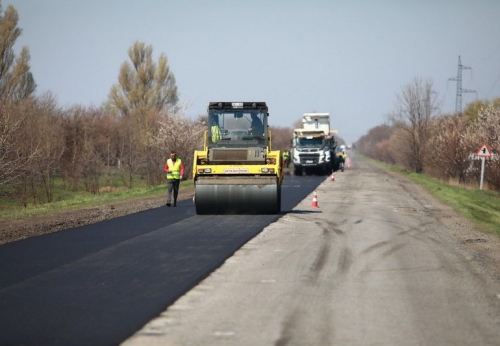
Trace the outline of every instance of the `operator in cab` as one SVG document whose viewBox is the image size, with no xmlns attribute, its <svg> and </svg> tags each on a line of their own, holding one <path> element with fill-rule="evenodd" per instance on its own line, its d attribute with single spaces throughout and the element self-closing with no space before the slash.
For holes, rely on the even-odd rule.
<svg viewBox="0 0 500 346">
<path fill-rule="evenodd" d="M 217 114 L 213 114 L 212 116 L 211 114 L 210 120 L 211 138 L 213 143 L 215 143 L 218 141 L 222 139 L 222 135 L 221 130 L 219 126 L 218 118 Z"/>
<path fill-rule="evenodd" d="M 256 113 L 251 113 L 251 119 L 252 119 L 250 127 L 248 130 L 250 135 L 255 136 L 261 136 L 261 138 L 264 134 L 264 128 L 263 124 L 261 120 Z"/>
</svg>

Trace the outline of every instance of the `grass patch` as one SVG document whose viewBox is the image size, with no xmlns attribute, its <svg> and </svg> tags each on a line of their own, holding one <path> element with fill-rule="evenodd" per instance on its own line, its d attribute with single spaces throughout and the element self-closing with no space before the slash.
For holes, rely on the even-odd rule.
<svg viewBox="0 0 500 346">
<path fill-rule="evenodd" d="M 60 199 L 54 202 L 37 205 L 31 205 L 25 208 L 15 205 L 3 203 L 0 207 L 0 221 L 5 221 L 22 218 L 52 214 L 60 212 L 116 203 L 143 197 L 158 197 L 164 195 L 166 196 L 167 186 L 165 184 L 153 187 L 139 187 L 131 189 L 123 188 L 118 188 L 108 192 L 104 192 L 99 195 L 81 192 L 68 193 L 64 199 Z M 194 185 L 192 180 L 181 181 L 181 188 Z"/>
</svg>

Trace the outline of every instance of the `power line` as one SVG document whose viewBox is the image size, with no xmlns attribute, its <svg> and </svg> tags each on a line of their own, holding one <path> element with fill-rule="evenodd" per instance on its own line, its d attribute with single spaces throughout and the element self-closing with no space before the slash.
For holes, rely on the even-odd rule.
<svg viewBox="0 0 500 346">
<path fill-rule="evenodd" d="M 487 95 L 487 97 L 490 97 L 491 94 L 496 85 L 500 78 L 500 73 L 499 73 L 494 83 L 493 84 L 493 85 L 489 91 Z"/>
<path fill-rule="evenodd" d="M 470 69 L 472 72 L 472 68 L 467 66 L 462 65 L 461 61 L 461 57 L 459 54 L 458 61 L 458 68 L 457 77 L 449 78 L 449 80 L 458 82 L 457 83 L 456 102 L 456 110 L 455 108 L 456 113 L 461 113 L 462 111 L 462 93 L 476 93 L 476 99 L 477 97 L 477 91 L 473 90 L 465 89 L 462 88 L 462 70 L 466 69 Z"/>
</svg>

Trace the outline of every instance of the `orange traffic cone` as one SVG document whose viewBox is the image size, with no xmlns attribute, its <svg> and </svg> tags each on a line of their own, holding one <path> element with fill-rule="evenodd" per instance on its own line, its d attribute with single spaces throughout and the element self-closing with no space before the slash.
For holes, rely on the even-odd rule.
<svg viewBox="0 0 500 346">
<path fill-rule="evenodd" d="M 331 176 L 331 181 L 334 182 L 335 180 L 335 176 L 333 172 Z"/>
<path fill-rule="evenodd" d="M 313 196 L 312 205 L 310 206 L 314 207 L 319 208 L 317 198 L 317 193 L 315 190 Z"/>
</svg>

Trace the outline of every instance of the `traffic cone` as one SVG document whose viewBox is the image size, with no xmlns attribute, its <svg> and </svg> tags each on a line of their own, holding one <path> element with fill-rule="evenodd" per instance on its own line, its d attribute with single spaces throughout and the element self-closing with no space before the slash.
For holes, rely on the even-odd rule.
<svg viewBox="0 0 500 346">
<path fill-rule="evenodd" d="M 314 207 L 319 208 L 317 198 L 317 193 L 315 190 L 313 196 L 312 205 L 310 206 Z"/>
<path fill-rule="evenodd" d="M 349 158 L 347 158 L 346 162 L 347 160 L 347 168 L 351 168 L 351 163 Z"/>
<path fill-rule="evenodd" d="M 331 181 L 334 182 L 335 180 L 335 176 L 333 172 L 331 176 Z"/>
</svg>

